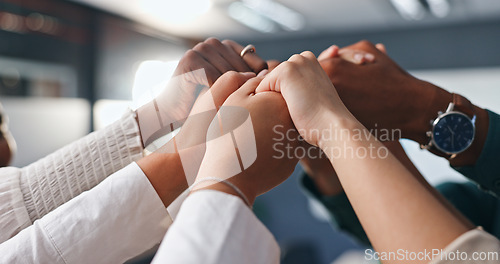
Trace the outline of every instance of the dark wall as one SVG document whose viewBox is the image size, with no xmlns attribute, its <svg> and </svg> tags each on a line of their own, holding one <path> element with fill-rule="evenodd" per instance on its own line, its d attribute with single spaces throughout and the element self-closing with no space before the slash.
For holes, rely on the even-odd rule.
<svg viewBox="0 0 500 264">
<path fill-rule="evenodd" d="M 78 73 L 78 97 L 93 99 L 93 74 L 95 43 L 95 18 L 97 11 L 64 1 L 51 0 L 1 0 L 0 5 L 0 10 L 2 17 L 15 15 L 18 19 L 17 25 L 9 30 L 0 30 L 0 56 L 46 63 L 54 63 L 70 67 Z M 56 26 L 54 31 L 46 32 L 34 30 L 27 25 L 28 18 L 35 14 L 40 14 L 54 19 Z"/>
<path fill-rule="evenodd" d="M 304 37 L 281 39 L 275 39 L 266 41 L 238 40 L 242 43 L 251 43 L 255 45 L 259 54 L 267 59 L 274 59 L 285 60 L 292 54 L 311 49 L 317 56 L 323 50 L 333 44 L 344 46 L 354 43 L 362 39 L 366 39 L 376 43 L 380 42 L 386 45 L 389 55 L 405 68 L 410 69 L 453 68 L 496 66 L 500 65 L 500 53 L 498 49 L 500 41 L 500 20 L 488 22 L 442 26 L 435 28 L 418 28 L 405 30 L 385 31 L 359 32 L 344 34 L 327 34 Z"/>
</svg>

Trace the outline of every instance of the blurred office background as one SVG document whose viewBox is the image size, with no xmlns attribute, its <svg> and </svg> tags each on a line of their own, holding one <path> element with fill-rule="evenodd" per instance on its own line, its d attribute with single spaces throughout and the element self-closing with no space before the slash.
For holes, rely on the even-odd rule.
<svg viewBox="0 0 500 264">
<path fill-rule="evenodd" d="M 186 50 L 207 37 L 214 36 L 220 39 L 230 38 L 244 44 L 253 43 L 262 58 L 284 60 L 294 53 L 309 49 L 317 55 L 332 44 L 343 46 L 365 39 L 386 44 L 389 54 L 395 61 L 418 77 L 430 81 L 451 91 L 462 93 L 477 104 L 500 113 L 500 1 L 492 0 L 259 0 L 0 0 L 0 101 L 9 117 L 11 130 L 17 141 L 18 149 L 12 165 L 24 166 L 78 138 L 117 119 L 131 103 L 135 94 L 155 82 L 168 79 L 176 64 Z M 274 234 L 281 245 L 285 263 L 352 263 L 363 256 L 344 252 L 363 248 L 346 235 L 331 229 L 321 207 L 303 196 L 297 184 L 301 170 L 299 166 L 289 180 L 258 200 L 256 206 L 260 217 Z M 417 145 L 411 142 L 403 142 L 407 152 L 427 179 L 434 184 L 444 181 L 464 181 L 463 177 L 449 169 L 446 162 L 418 149 Z"/>
</svg>

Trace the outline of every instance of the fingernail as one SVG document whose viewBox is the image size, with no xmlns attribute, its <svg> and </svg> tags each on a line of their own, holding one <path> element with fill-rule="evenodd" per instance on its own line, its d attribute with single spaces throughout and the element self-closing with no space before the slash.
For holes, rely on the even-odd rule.
<svg viewBox="0 0 500 264">
<path fill-rule="evenodd" d="M 258 75 L 256 76 L 258 77 L 262 77 L 266 76 L 269 72 L 269 70 L 267 69 L 263 69 L 265 70 L 260 71 Z"/>
<path fill-rule="evenodd" d="M 241 72 L 243 73 L 239 73 L 248 78 L 254 77 L 257 75 L 253 72 Z"/>
<path fill-rule="evenodd" d="M 368 54 L 365 54 L 365 59 L 368 61 L 372 62 L 375 58 L 376 57 L 372 54 L 370 53 L 366 53 Z"/>
<path fill-rule="evenodd" d="M 358 53 L 354 55 L 353 59 L 358 63 L 362 62 L 364 55 L 359 53 Z"/>
</svg>

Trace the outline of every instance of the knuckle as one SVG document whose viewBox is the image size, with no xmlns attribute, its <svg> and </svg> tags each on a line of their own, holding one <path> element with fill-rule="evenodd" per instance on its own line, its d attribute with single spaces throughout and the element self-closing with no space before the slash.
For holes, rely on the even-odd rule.
<svg viewBox="0 0 500 264">
<path fill-rule="evenodd" d="M 301 55 L 310 59 L 315 58 L 315 55 L 310 51 L 303 51 Z"/>
<path fill-rule="evenodd" d="M 192 60 L 198 57 L 198 56 L 197 52 L 192 49 L 189 50 L 185 53 L 184 58 L 188 60 Z"/>
<path fill-rule="evenodd" d="M 196 51 L 197 51 L 201 53 L 204 53 L 208 51 L 208 45 L 203 42 L 199 43 L 192 49 Z"/>
<path fill-rule="evenodd" d="M 221 44 L 221 43 L 218 39 L 214 37 L 211 37 L 207 39 L 204 42 L 204 43 L 215 46 L 220 46 Z"/>
<path fill-rule="evenodd" d="M 291 62 L 299 62 L 303 60 L 303 57 L 302 56 L 298 54 L 295 54 L 291 56 L 288 61 Z"/>
<path fill-rule="evenodd" d="M 227 71 L 227 72 L 223 74 L 224 79 L 228 80 L 226 81 L 231 81 L 239 79 L 239 74 L 235 71 Z"/>
<path fill-rule="evenodd" d="M 365 39 L 360 41 L 359 40 L 359 44 L 364 47 L 370 47 L 375 45 L 371 42 Z"/>
<path fill-rule="evenodd" d="M 231 46 L 234 44 L 235 44 L 235 42 L 231 40 L 227 39 L 226 39 L 222 41 L 222 44 L 226 45 Z"/>
</svg>

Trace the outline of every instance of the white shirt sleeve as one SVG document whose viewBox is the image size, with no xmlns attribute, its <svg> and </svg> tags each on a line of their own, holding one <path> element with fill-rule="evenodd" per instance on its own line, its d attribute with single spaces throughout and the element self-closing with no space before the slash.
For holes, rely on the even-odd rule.
<svg viewBox="0 0 500 264">
<path fill-rule="evenodd" d="M 113 173 L 142 157 L 143 150 L 137 123 L 132 112 L 128 112 L 122 118 L 111 125 L 103 129 L 90 134 L 83 138 L 23 168 L 0 168 L 0 226 L 2 230 L 0 234 L 0 243 L 12 237 L 20 231 L 30 225 L 36 220 L 83 192 L 92 188 Z"/>
<path fill-rule="evenodd" d="M 434 258 L 431 264 L 441 264 L 466 263 L 475 264 L 473 263 L 482 264 L 497 264 L 500 260 L 500 241 L 495 237 L 479 228 L 476 228 L 463 234 L 447 246 L 441 253 L 441 254 Z"/>
<path fill-rule="evenodd" d="M 272 234 L 267 229 L 256 217 L 250 209 L 246 206 L 242 200 L 235 196 L 216 191 L 206 190 L 200 190 L 188 196 L 182 205 L 176 219 L 165 236 L 152 263 L 165 263 L 186 264 L 190 263 L 219 264 L 228 264 L 239 263 L 244 264 L 279 263 L 280 249 Z"/>
<path fill-rule="evenodd" d="M 13 237 L 0 245 L 0 263 L 121 263 L 149 249 L 160 242 L 171 222 L 166 209 L 147 178 L 136 163 L 132 163 L 109 177 L 96 187 L 82 194 L 59 207 Z"/>
</svg>

